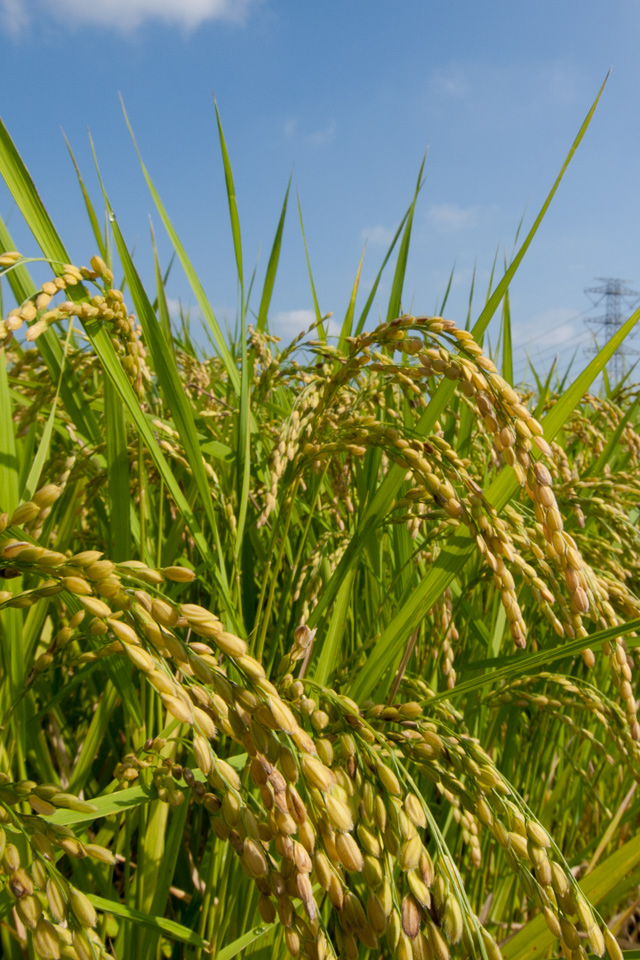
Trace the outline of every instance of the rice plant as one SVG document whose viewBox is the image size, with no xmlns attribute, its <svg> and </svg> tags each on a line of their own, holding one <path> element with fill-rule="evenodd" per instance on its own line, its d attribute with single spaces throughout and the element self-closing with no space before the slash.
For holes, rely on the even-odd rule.
<svg viewBox="0 0 640 960">
<path fill-rule="evenodd" d="M 34 249 L 17 252 L 6 225 L 0 222 L 0 277 L 5 308 L 0 328 L 0 710 L 0 941 L 6 958 L 304 957 L 497 958 L 636 956 L 630 934 L 640 878 L 636 653 L 640 613 L 640 438 L 637 389 L 626 384 L 602 397 L 588 391 L 638 317 L 636 313 L 572 384 L 559 391 L 539 380 L 535 393 L 513 384 L 509 309 L 502 310 L 502 356 L 490 358 L 482 342 L 595 110 L 594 104 L 535 223 L 473 324 L 402 312 L 402 290 L 421 179 L 365 305 L 357 314 L 357 279 L 335 344 L 317 303 L 314 328 L 284 348 L 270 330 L 269 315 L 288 203 L 287 191 L 256 308 L 246 286 L 231 163 L 218 117 L 240 294 L 238 338 L 227 341 L 144 164 L 141 169 L 210 333 L 209 351 L 168 314 L 164 270 L 156 255 L 155 288 L 144 285 L 104 192 L 105 230 L 77 171 L 96 242 L 87 266 L 72 263 L 7 131 L 0 126 L 0 171 L 33 236 Z M 371 313 L 382 270 L 398 251 L 386 317 L 375 325 Z M 30 263 L 47 263 L 51 278 L 36 286 Z"/>
</svg>

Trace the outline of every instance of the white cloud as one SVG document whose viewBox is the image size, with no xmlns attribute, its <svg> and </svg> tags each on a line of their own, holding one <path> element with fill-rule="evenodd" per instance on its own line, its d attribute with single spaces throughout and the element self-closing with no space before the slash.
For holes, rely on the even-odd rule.
<svg viewBox="0 0 640 960">
<path fill-rule="evenodd" d="M 581 316 L 573 308 L 555 307 L 550 307 L 535 314 L 525 321 L 515 322 L 513 329 L 514 343 L 521 346 L 536 350 L 545 352 L 554 348 L 562 349 L 574 345 L 578 345 L 588 340 L 590 335 Z"/>
<path fill-rule="evenodd" d="M 132 30 L 149 20 L 159 20 L 168 25 L 175 25 L 192 30 L 211 20 L 222 20 L 241 23 L 246 19 L 247 12 L 255 0 L 39 0 L 40 14 L 51 16 L 69 26 L 97 25 L 122 31 Z M 14 34 L 24 29 L 31 18 L 27 0 L 0 0 L 3 25 Z"/>
<path fill-rule="evenodd" d="M 581 79 L 573 65 L 556 62 L 546 69 L 542 75 L 553 101 L 563 106 L 571 105 L 576 101 Z"/>
<path fill-rule="evenodd" d="M 304 143 L 308 145 L 316 148 L 325 146 L 333 141 L 336 135 L 337 125 L 334 118 L 329 119 L 325 126 L 306 134 L 301 129 L 299 118 L 292 116 L 285 118 L 282 126 L 282 130 L 284 135 L 287 140 L 292 140 L 299 136 Z"/>
<path fill-rule="evenodd" d="M 530 110 L 547 110 L 550 103 L 561 108 L 572 106 L 586 95 L 584 71 L 571 57 L 539 60 L 505 60 L 500 62 L 479 58 L 464 63 L 453 62 L 430 75 L 428 87 L 428 103 L 431 108 L 438 107 L 440 111 L 453 109 L 452 101 L 457 101 L 455 107 L 474 111 L 468 115 L 470 123 L 482 121 L 485 117 L 495 118 L 495 109 L 490 105 L 499 103 L 506 124 L 516 110 L 520 118 L 527 117 Z"/>
<path fill-rule="evenodd" d="M 298 122 L 296 118 L 288 118 L 283 125 L 283 131 L 286 138 L 290 139 L 294 136 Z"/>
<path fill-rule="evenodd" d="M 388 228 L 381 225 L 376 225 L 372 227 L 365 227 L 361 232 L 361 237 L 362 241 L 372 245 L 388 247 L 391 243 L 395 235 L 397 228 Z"/>
<path fill-rule="evenodd" d="M 310 134 L 305 137 L 305 142 L 310 145 L 317 147 L 325 146 L 326 145 L 335 139 L 336 131 L 336 120 L 331 118 L 325 127 Z"/>
<path fill-rule="evenodd" d="M 437 95 L 453 99 L 461 99 L 467 96 L 471 88 L 467 77 L 465 73 L 459 65 L 452 64 L 447 68 L 432 76 L 430 82 L 430 87 L 433 93 Z"/>
<path fill-rule="evenodd" d="M 461 261 L 452 262 L 449 269 L 433 269 L 429 272 L 431 288 L 439 292 L 444 292 L 450 281 L 453 288 L 460 288 L 466 292 L 470 291 L 472 284 L 474 284 L 476 296 L 486 289 L 490 276 L 490 271 L 475 264 L 466 262 L 467 258 L 462 254 Z M 450 275 L 453 268 L 453 276 Z"/>
<path fill-rule="evenodd" d="M 444 203 L 431 206 L 427 215 L 428 220 L 435 229 L 444 233 L 454 233 L 470 229 L 476 226 L 479 212 L 479 206 L 463 207 L 453 204 Z"/>
<path fill-rule="evenodd" d="M 169 314 L 172 319 L 179 320 L 182 313 L 189 313 L 189 307 L 185 307 L 183 302 L 180 298 L 167 297 L 166 302 Z"/>
<path fill-rule="evenodd" d="M 302 332 L 306 332 L 315 321 L 315 312 L 311 309 L 299 309 L 295 310 L 281 311 L 274 315 L 270 322 L 270 327 L 275 335 L 280 336 L 285 342 L 289 342 Z"/>
<path fill-rule="evenodd" d="M 337 340 L 340 336 L 342 328 L 342 323 L 332 317 L 325 323 L 325 326 L 329 340 L 333 339 Z"/>
<path fill-rule="evenodd" d="M 286 346 L 301 333 L 306 333 L 315 324 L 316 318 L 315 311 L 311 309 L 295 309 L 276 313 L 270 320 L 270 326 L 271 332 L 280 337 Z M 325 328 L 329 338 L 338 338 L 341 331 L 341 323 L 330 316 L 325 322 Z M 312 340 L 317 338 L 315 325 L 310 335 Z"/>
<path fill-rule="evenodd" d="M 0 0 L 0 21 L 3 25 L 8 33 L 15 36 L 22 32 L 28 21 L 28 15 L 25 9 L 23 0 Z"/>
<path fill-rule="evenodd" d="M 562 346 L 574 342 L 577 338 L 584 339 L 585 335 L 585 330 L 578 331 L 577 327 L 571 323 L 563 323 L 548 330 L 544 338 L 545 345 L 550 346 Z"/>
</svg>

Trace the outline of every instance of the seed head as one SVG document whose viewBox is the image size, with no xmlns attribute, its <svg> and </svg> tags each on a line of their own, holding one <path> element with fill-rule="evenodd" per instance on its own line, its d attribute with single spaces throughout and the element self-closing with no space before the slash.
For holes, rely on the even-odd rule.
<svg viewBox="0 0 640 960">
<path fill-rule="evenodd" d="M 221 652 L 231 657 L 240 657 L 245 655 L 247 651 L 247 645 L 243 640 L 233 634 L 218 630 L 213 638 Z"/>
<path fill-rule="evenodd" d="M 339 832 L 336 837 L 336 849 L 338 857 L 343 866 L 350 872 L 362 872 L 364 864 L 364 859 L 361 851 L 353 837 L 350 833 L 345 833 Z"/>
<path fill-rule="evenodd" d="M 290 735 L 294 733 L 298 726 L 297 722 L 290 708 L 277 696 L 273 696 L 269 698 L 269 707 L 277 728 Z"/>
<path fill-rule="evenodd" d="M 335 774 L 318 759 L 316 757 L 305 755 L 301 760 L 303 775 L 306 782 L 310 785 L 316 787 L 322 792 L 328 793 L 335 782 Z"/>
<path fill-rule="evenodd" d="M 37 897 L 30 895 L 26 895 L 17 901 L 16 908 L 19 915 L 23 923 L 30 929 L 35 929 L 39 920 L 42 916 L 42 907 Z"/>
<path fill-rule="evenodd" d="M 603 934 L 606 950 L 611 960 L 623 960 L 623 953 L 616 938 L 607 927 L 604 927 Z"/>
<path fill-rule="evenodd" d="M 366 853 L 378 858 L 382 855 L 382 848 L 378 837 L 364 822 L 359 822 L 357 826 L 357 833 L 358 839 L 362 848 Z"/>
<path fill-rule="evenodd" d="M 263 895 L 259 897 L 258 908 L 263 922 L 270 924 L 274 922 L 276 918 L 276 910 L 272 900 L 268 897 Z"/>
<path fill-rule="evenodd" d="M 587 937 L 592 950 L 598 957 L 602 957 L 605 952 L 605 944 L 604 937 L 598 926 L 594 923 L 587 931 Z"/>
<path fill-rule="evenodd" d="M 329 821 L 334 828 L 339 831 L 349 832 L 353 830 L 354 825 L 353 818 L 348 806 L 335 794 L 330 794 L 326 798 L 326 811 Z"/>
<path fill-rule="evenodd" d="M 540 847 L 547 849 L 551 846 L 551 841 L 547 832 L 540 824 L 533 820 L 528 820 L 526 824 L 526 830 L 530 839 Z"/>
<path fill-rule="evenodd" d="M 186 567 L 175 566 L 166 567 L 160 568 L 160 572 L 169 580 L 180 583 L 185 583 L 192 582 L 195 578 L 195 572 Z"/>
<path fill-rule="evenodd" d="M 191 724 L 193 723 L 193 712 L 191 707 L 188 703 L 173 695 L 161 693 L 161 699 L 166 709 L 171 715 L 181 722 Z"/>
<path fill-rule="evenodd" d="M 38 922 L 33 934 L 33 942 L 39 956 L 44 960 L 58 960 L 60 957 L 60 944 L 56 929 L 47 919 L 41 918 Z"/>
<path fill-rule="evenodd" d="M 405 934 L 413 941 L 419 934 L 421 925 L 420 914 L 416 901 L 412 894 L 406 894 L 402 901 L 401 910 L 401 916 L 402 928 Z"/>
<path fill-rule="evenodd" d="M 255 878 L 265 876 L 268 870 L 267 860 L 261 845 L 252 839 L 247 839 L 244 844 L 243 857 L 251 875 Z M 223 810 L 224 808 L 224 800 L 223 802 Z"/>
<path fill-rule="evenodd" d="M 435 960 L 450 960 L 450 952 L 445 939 L 440 929 L 431 920 L 427 920 L 427 924 L 428 940 Z"/>
<path fill-rule="evenodd" d="M 98 844 L 86 843 L 84 846 L 86 854 L 91 858 L 110 865 L 114 865 L 116 863 L 116 859 L 113 853 L 107 848 Z"/>
<path fill-rule="evenodd" d="M 411 793 L 406 796 L 404 805 L 407 815 L 415 825 L 417 827 L 425 829 L 427 825 L 426 817 L 422 805 L 419 800 L 414 794 Z"/>
<path fill-rule="evenodd" d="M 66 918 L 67 912 L 66 903 L 66 899 L 58 882 L 54 878 L 49 878 L 46 884 L 45 891 L 50 914 L 57 923 L 62 923 Z"/>
<path fill-rule="evenodd" d="M 9 523 L 11 525 L 17 525 L 19 526 L 28 523 L 36 517 L 37 517 L 40 512 L 40 508 L 34 501 L 29 501 L 22 504 L 16 508 L 11 516 Z"/>
<path fill-rule="evenodd" d="M 83 607 L 94 617 L 103 618 L 110 617 L 111 611 L 110 607 L 107 604 L 95 597 L 89 596 L 78 596 L 78 598 Z"/>
<path fill-rule="evenodd" d="M 84 893 L 72 886 L 69 887 L 69 904 L 73 912 L 80 923 L 84 927 L 95 927 L 97 922 L 97 915 L 95 909 Z"/>
<path fill-rule="evenodd" d="M 403 871 L 409 871 L 415 869 L 419 864 L 422 851 L 422 842 L 418 834 L 406 840 L 400 849 L 399 862 L 400 866 Z"/>
<path fill-rule="evenodd" d="M 417 870 L 411 870 L 406 873 L 409 888 L 418 903 L 423 907 L 428 909 L 431 903 L 431 895 L 427 886 L 422 877 Z"/>
</svg>

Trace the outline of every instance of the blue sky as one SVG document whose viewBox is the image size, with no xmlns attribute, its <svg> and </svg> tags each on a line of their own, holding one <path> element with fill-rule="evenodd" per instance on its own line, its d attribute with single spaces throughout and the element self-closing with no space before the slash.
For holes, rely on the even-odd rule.
<svg viewBox="0 0 640 960">
<path fill-rule="evenodd" d="M 635 0 L 537 1 L 325 0 L 324 4 L 269 0 L 0 0 L 0 111 L 74 260 L 86 263 L 95 250 L 61 131 L 66 132 L 96 204 L 100 200 L 86 130 L 90 129 L 111 202 L 144 277 L 152 280 L 148 218 L 154 211 L 121 113 L 121 92 L 144 159 L 222 323 L 234 324 L 236 297 L 235 273 L 212 95 L 215 91 L 234 171 L 248 273 L 258 257 L 258 291 L 291 171 L 293 190 L 271 313 L 275 330 L 288 340 L 309 321 L 312 303 L 295 201 L 299 193 L 320 308 L 342 320 L 365 241 L 360 300 L 364 301 L 393 232 L 410 201 L 424 150 L 428 149 L 425 184 L 417 208 L 403 307 L 417 313 L 431 313 L 442 297 L 453 265 L 456 269 L 447 315 L 464 322 L 473 268 L 477 268 L 476 316 L 484 296 L 494 255 L 510 254 L 518 225 L 530 226 L 610 66 L 612 73 L 592 125 L 513 284 L 510 296 L 519 374 L 524 371 L 527 349 L 542 368 L 558 353 L 564 363 L 579 346 L 576 369 L 587 360 L 581 346 L 590 340 L 584 317 L 598 314 L 582 290 L 598 277 L 623 277 L 640 290 L 638 154 L 640 4 Z M 0 185 L 0 211 L 26 255 L 36 253 L 4 188 Z M 171 297 L 193 304 L 186 282 L 176 270 L 170 282 Z M 166 264 L 171 250 L 154 215 L 161 256 Z M 392 276 L 387 272 L 377 304 L 383 314 Z"/>
</svg>

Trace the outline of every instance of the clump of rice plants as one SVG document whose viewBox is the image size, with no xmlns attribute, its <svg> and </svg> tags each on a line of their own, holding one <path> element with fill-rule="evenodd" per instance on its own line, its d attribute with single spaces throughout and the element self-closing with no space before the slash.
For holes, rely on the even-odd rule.
<svg viewBox="0 0 640 960">
<path fill-rule="evenodd" d="M 6 131 L 0 130 L 0 168 L 53 275 L 37 288 L 5 225 L 0 223 L 0 280 L 16 301 L 0 324 L 0 718 L 0 935 L 4 957 L 300 957 L 496 958 L 621 956 L 640 863 L 635 792 L 640 762 L 635 648 L 640 618 L 638 515 L 638 391 L 626 384 L 604 399 L 587 393 L 618 343 L 609 343 L 570 387 L 558 393 L 546 382 L 533 397 L 510 382 L 508 355 L 500 371 L 481 341 L 539 224 L 539 219 L 470 330 L 443 316 L 409 316 L 402 311 L 402 287 L 417 191 L 391 251 L 401 238 L 387 318 L 375 326 L 368 322 L 373 293 L 356 321 L 354 290 L 337 344 L 329 343 L 321 313 L 305 340 L 282 349 L 267 323 L 288 199 L 283 207 L 254 324 L 249 324 L 231 166 L 220 127 L 241 293 L 239 340 L 226 343 L 193 269 L 143 168 L 217 348 L 205 353 L 169 317 L 159 263 L 153 293 L 140 280 L 114 217 L 86 267 L 73 265 Z"/>
</svg>

